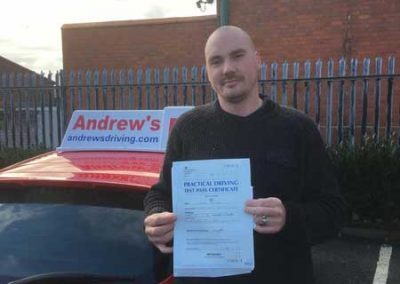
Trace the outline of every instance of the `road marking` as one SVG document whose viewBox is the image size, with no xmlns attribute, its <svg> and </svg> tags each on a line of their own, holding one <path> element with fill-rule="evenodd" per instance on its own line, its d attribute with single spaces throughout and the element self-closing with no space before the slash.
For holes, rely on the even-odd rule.
<svg viewBox="0 0 400 284">
<path fill-rule="evenodd" d="M 374 284 L 385 284 L 387 283 L 388 273 L 391 255 L 392 253 L 392 247 L 389 245 L 382 244 L 380 251 L 379 260 L 378 260 L 374 278 L 373 283 Z"/>
</svg>

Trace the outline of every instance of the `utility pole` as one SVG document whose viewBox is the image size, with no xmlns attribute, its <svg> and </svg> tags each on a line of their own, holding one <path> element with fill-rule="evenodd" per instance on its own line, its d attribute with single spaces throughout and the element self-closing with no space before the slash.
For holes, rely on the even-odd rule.
<svg viewBox="0 0 400 284">
<path fill-rule="evenodd" d="M 220 2 L 220 7 L 219 24 L 220 26 L 227 25 L 229 25 L 229 15 L 230 11 L 229 6 L 229 0 L 219 0 Z"/>
</svg>

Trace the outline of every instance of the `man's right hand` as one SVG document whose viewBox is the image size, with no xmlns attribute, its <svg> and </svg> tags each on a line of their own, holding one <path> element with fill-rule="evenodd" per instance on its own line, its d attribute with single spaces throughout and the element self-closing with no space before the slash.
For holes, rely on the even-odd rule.
<svg viewBox="0 0 400 284">
<path fill-rule="evenodd" d="M 163 212 L 161 213 L 157 213 L 147 216 L 144 221 L 145 228 L 145 232 L 150 242 L 154 244 L 162 253 L 172 253 L 172 247 L 167 244 L 172 240 L 173 236 L 173 231 L 176 219 L 176 214 L 169 212 Z"/>
</svg>

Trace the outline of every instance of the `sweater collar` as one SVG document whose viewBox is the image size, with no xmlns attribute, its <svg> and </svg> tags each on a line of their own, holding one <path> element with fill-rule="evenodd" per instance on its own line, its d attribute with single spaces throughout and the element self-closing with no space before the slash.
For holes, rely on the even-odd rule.
<svg viewBox="0 0 400 284">
<path fill-rule="evenodd" d="M 241 120 L 245 121 L 255 119 L 259 117 L 263 116 L 266 114 L 270 114 L 274 113 L 277 109 L 278 105 L 272 101 L 266 96 L 260 94 L 260 97 L 263 101 L 262 105 L 256 110 L 252 113 L 247 116 L 244 117 L 229 113 L 222 109 L 219 103 L 218 98 L 214 103 L 214 108 L 216 112 L 224 116 L 224 117 L 233 119 L 237 120 Z"/>
</svg>

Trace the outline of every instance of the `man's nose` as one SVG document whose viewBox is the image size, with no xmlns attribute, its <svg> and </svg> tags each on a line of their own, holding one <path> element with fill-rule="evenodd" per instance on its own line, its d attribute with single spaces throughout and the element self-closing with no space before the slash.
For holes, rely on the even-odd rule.
<svg viewBox="0 0 400 284">
<path fill-rule="evenodd" d="M 235 64 L 230 60 L 225 60 L 223 68 L 224 75 L 225 74 L 231 73 L 235 71 Z"/>
</svg>

